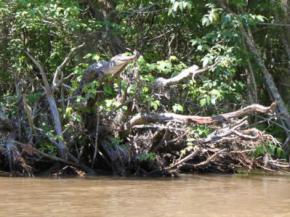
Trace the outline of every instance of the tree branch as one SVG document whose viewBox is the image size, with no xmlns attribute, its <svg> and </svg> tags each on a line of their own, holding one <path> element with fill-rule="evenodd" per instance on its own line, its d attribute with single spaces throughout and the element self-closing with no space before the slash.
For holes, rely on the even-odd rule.
<svg viewBox="0 0 290 217">
<path fill-rule="evenodd" d="M 197 164 L 193 164 L 193 166 L 195 169 L 198 168 L 207 166 L 210 162 L 214 160 L 219 154 L 225 151 L 226 151 L 226 149 L 222 149 L 218 151 L 212 155 L 206 160 Z"/>
<path fill-rule="evenodd" d="M 161 89 L 164 88 L 169 85 L 173 85 L 178 83 L 190 77 L 192 77 L 193 80 L 195 76 L 195 75 L 199 74 L 215 67 L 218 63 L 216 63 L 211 66 L 208 66 L 204 68 L 200 69 L 199 68 L 197 65 L 194 65 L 181 71 L 179 74 L 173 77 L 168 79 L 160 77 L 161 78 L 157 78 L 154 84 L 154 87 L 161 88 Z"/>
<path fill-rule="evenodd" d="M 62 126 L 61 124 L 60 117 L 55 99 L 54 98 L 52 90 L 50 87 L 46 74 L 42 65 L 27 51 L 25 51 L 26 55 L 28 56 L 38 69 L 41 75 L 43 83 L 44 83 L 44 87 L 47 99 L 52 117 L 53 117 L 54 125 L 55 130 L 58 138 L 57 139 L 57 147 L 59 152 L 62 157 L 65 157 L 66 155 L 67 149 L 65 144 L 63 140 Z"/>
<path fill-rule="evenodd" d="M 70 59 L 73 53 L 77 50 L 81 48 L 86 44 L 84 43 L 80 45 L 71 49 L 70 51 L 61 64 L 57 67 L 55 72 L 54 73 L 52 85 L 52 89 L 55 89 L 59 87 L 63 81 L 63 71 L 62 71 L 65 66 Z"/>
<path fill-rule="evenodd" d="M 277 105 L 277 111 L 285 117 L 281 119 L 281 116 L 279 116 L 281 121 L 285 125 L 287 129 L 290 129 L 290 115 L 288 110 L 279 92 L 272 75 L 266 66 L 261 53 L 257 46 L 256 45 L 254 38 L 250 29 L 246 27 L 244 27 L 241 23 L 240 28 L 241 33 L 244 38 L 247 45 L 251 53 L 254 54 L 256 62 L 259 66 L 262 72 L 264 78 L 264 82 L 271 99 L 276 101 Z M 236 15 L 228 6 L 225 2 L 224 0 L 218 0 L 218 2 L 223 9 L 229 13 Z M 287 136 L 289 136 L 290 135 L 286 132 Z"/>
<path fill-rule="evenodd" d="M 185 157 L 178 161 L 174 164 L 170 166 L 165 168 L 166 170 L 170 170 L 177 167 L 177 168 L 181 166 L 184 163 L 190 160 L 196 156 L 202 151 L 200 150 L 202 149 L 198 148 L 196 149 Z"/>
<path fill-rule="evenodd" d="M 211 117 L 209 116 L 201 116 L 187 115 L 183 115 L 172 113 L 144 113 L 146 114 L 139 113 L 131 118 L 125 125 L 125 129 L 130 129 L 134 126 L 152 122 L 166 122 L 171 121 L 188 124 L 212 124 L 224 122 L 231 118 L 235 118 L 246 115 L 256 113 L 273 113 L 277 107 L 275 102 L 268 107 L 257 104 L 250 105 L 246 107 L 236 111 L 217 115 Z"/>
<path fill-rule="evenodd" d="M 45 90 L 47 93 L 51 91 L 50 87 L 46 74 L 42 65 L 27 51 L 24 51 L 25 53 L 30 59 L 38 69 L 42 78 L 43 84 L 44 82 Z"/>
</svg>

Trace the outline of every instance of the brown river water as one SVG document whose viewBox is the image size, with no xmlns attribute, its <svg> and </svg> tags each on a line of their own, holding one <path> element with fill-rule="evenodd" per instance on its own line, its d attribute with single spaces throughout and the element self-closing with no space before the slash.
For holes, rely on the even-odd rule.
<svg viewBox="0 0 290 217">
<path fill-rule="evenodd" d="M 0 217 L 19 216 L 40 217 L 44 216 L 57 217 L 81 217 L 85 216 L 108 217 L 186 217 L 194 216 L 207 217 L 268 217 L 290 217 L 290 177 L 270 176 L 186 176 L 176 179 L 167 178 L 161 179 L 132 179 L 110 178 L 78 179 L 0 178 Z"/>
</svg>

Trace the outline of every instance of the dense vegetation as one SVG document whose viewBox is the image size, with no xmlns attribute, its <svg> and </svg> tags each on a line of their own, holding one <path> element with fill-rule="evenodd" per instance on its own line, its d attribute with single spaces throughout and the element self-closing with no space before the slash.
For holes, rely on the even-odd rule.
<svg viewBox="0 0 290 217">
<path fill-rule="evenodd" d="M 251 169 L 257 167 L 271 170 L 285 166 L 282 159 L 288 159 L 290 143 L 290 118 L 289 114 L 290 98 L 290 23 L 289 1 L 285 0 L 276 1 L 266 0 L 249 1 L 245 0 L 216 0 L 208 1 L 186 0 L 164 0 L 158 1 L 138 0 L 0 0 L 0 166 L 2 171 L 30 175 L 48 171 L 60 173 L 69 168 L 77 172 L 95 173 L 99 171 L 125 175 L 167 174 L 177 171 L 210 171 L 235 172 L 240 167 Z M 138 60 L 128 66 L 119 77 L 109 77 L 102 81 L 97 80 L 85 86 L 81 94 L 76 94 L 83 74 L 89 64 L 101 60 L 107 60 L 118 53 L 131 52 L 135 49 L 142 54 Z M 248 105 L 255 104 L 269 105 L 276 101 L 276 110 L 264 106 L 262 114 L 252 115 L 248 121 L 239 116 L 206 124 L 175 118 L 165 119 L 166 114 L 173 114 L 208 116 L 235 111 Z M 198 65 L 202 72 L 160 87 L 160 82 L 178 75 L 192 65 Z M 213 140 L 213 134 L 229 128 L 231 132 Z M 138 120 L 138 125 L 134 121 L 141 114 L 149 114 Z M 241 130 L 238 134 L 234 129 Z"/>
</svg>

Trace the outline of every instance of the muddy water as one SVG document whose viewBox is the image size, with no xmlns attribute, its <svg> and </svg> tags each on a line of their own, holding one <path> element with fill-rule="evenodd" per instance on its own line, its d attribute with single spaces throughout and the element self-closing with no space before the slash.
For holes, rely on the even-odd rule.
<svg viewBox="0 0 290 217">
<path fill-rule="evenodd" d="M 14 216 L 20 216 L 39 217 L 43 216 L 58 217 L 94 216 L 99 217 L 107 216 L 110 217 L 153 217 L 157 216 L 164 217 L 188 217 L 192 216 L 211 217 L 232 217 L 236 216 L 245 217 L 265 217 L 269 216 L 274 217 L 290 217 L 290 177 L 271 177 L 255 176 L 247 177 L 225 176 L 188 176 L 178 179 L 167 179 L 149 180 L 104 178 L 88 179 L 33 179 L 11 178 L 0 178 L 0 217 Z"/>
</svg>

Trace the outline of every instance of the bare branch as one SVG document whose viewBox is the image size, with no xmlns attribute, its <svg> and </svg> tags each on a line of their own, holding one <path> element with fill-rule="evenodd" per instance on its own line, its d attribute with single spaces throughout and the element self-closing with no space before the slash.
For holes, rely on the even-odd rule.
<svg viewBox="0 0 290 217">
<path fill-rule="evenodd" d="M 63 71 L 62 71 L 65 66 L 70 59 L 73 53 L 77 50 L 81 48 L 86 44 L 84 43 L 80 45 L 71 49 L 70 51 L 61 64 L 59 65 L 54 73 L 52 85 L 52 89 L 55 89 L 59 87 L 63 81 Z"/>
<path fill-rule="evenodd" d="M 169 85 L 173 85 L 178 83 L 186 79 L 187 78 L 192 77 L 193 80 L 195 76 L 196 75 L 206 71 L 215 67 L 218 63 L 216 63 L 211 66 L 208 66 L 204 68 L 200 69 L 199 68 L 197 65 L 194 65 L 181 71 L 179 74 L 174 77 L 168 79 L 160 77 L 161 78 L 157 78 L 155 82 L 154 87 L 160 88 L 164 88 Z"/>
<path fill-rule="evenodd" d="M 38 69 L 41 75 L 45 88 L 46 92 L 50 92 L 51 91 L 50 87 L 46 74 L 42 65 L 27 51 L 24 51 L 26 54 L 31 60 Z"/>
<path fill-rule="evenodd" d="M 193 165 L 194 168 L 198 168 L 207 166 L 211 161 L 215 159 L 218 155 L 225 151 L 226 151 L 226 149 L 222 149 L 218 151 L 212 155 L 206 160 L 200 163 L 196 164 Z"/>
<path fill-rule="evenodd" d="M 184 128 L 180 128 L 167 126 L 161 125 L 151 124 L 149 125 L 137 125 L 133 126 L 133 129 L 152 129 L 165 130 L 180 131 L 186 131 L 186 129 Z"/>
<path fill-rule="evenodd" d="M 236 130 L 231 131 L 238 136 L 244 139 L 255 140 L 259 138 L 259 135 L 253 136 L 244 134 Z"/>
<path fill-rule="evenodd" d="M 46 74 L 42 65 L 27 51 L 25 51 L 26 54 L 36 66 L 38 69 L 41 75 L 44 86 L 47 99 L 51 113 L 52 117 L 53 117 L 54 125 L 55 130 L 58 137 L 57 141 L 58 139 L 57 147 L 59 151 L 61 156 L 64 157 L 66 156 L 67 149 L 65 143 L 64 145 L 62 127 L 60 117 L 55 99 L 53 95 L 52 89 L 50 87 Z"/>
<path fill-rule="evenodd" d="M 182 164 L 188 161 L 198 155 L 201 151 L 201 150 L 202 149 L 198 148 L 196 149 L 191 153 L 189 154 L 185 157 L 180 160 L 174 164 L 164 169 L 168 170 L 181 166 Z"/>
<path fill-rule="evenodd" d="M 92 175 L 95 174 L 93 170 L 89 168 L 80 162 L 71 155 L 69 153 L 69 158 L 73 161 L 70 161 L 66 159 L 60 158 L 56 156 L 52 155 L 50 155 L 41 151 L 29 144 L 27 144 L 14 140 L 13 142 L 19 145 L 21 145 L 22 148 L 26 148 L 30 151 L 41 156 L 56 162 L 59 162 L 68 165 L 74 166 L 83 170 Z"/>
<path fill-rule="evenodd" d="M 265 114 L 274 112 L 276 107 L 276 103 L 274 102 L 268 107 L 263 106 L 258 104 L 254 104 L 233 112 L 222 114 L 216 115 L 211 117 L 207 116 L 182 115 L 173 113 L 146 113 L 144 114 L 140 113 L 132 117 L 125 125 L 125 129 L 131 129 L 133 126 L 153 122 L 165 122 L 172 121 L 181 123 L 192 124 L 212 124 L 224 122 L 231 118 L 235 118 L 246 115 L 256 113 L 265 113 Z"/>
</svg>

